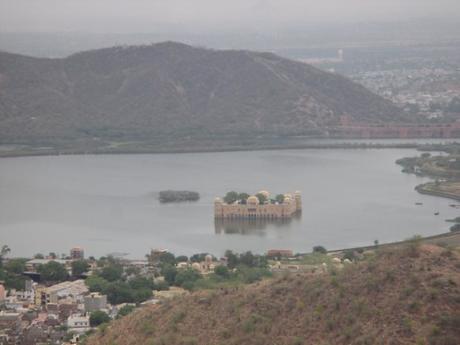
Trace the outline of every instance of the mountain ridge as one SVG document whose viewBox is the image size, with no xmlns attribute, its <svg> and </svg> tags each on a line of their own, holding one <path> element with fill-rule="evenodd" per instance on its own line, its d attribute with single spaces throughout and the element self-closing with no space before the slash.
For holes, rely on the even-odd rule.
<svg viewBox="0 0 460 345">
<path fill-rule="evenodd" d="M 37 58 L 0 52 L 0 135 L 4 141 L 72 140 L 99 138 L 148 138 L 158 136 L 184 136 L 209 137 L 223 135 L 299 135 L 324 133 L 323 128 L 339 124 L 340 116 L 349 115 L 356 120 L 374 123 L 405 120 L 394 105 L 342 76 L 322 71 L 312 66 L 286 59 L 271 53 L 262 53 L 243 50 L 215 50 L 195 47 L 175 42 L 163 42 L 151 45 L 112 47 L 76 53 L 64 58 Z"/>
</svg>

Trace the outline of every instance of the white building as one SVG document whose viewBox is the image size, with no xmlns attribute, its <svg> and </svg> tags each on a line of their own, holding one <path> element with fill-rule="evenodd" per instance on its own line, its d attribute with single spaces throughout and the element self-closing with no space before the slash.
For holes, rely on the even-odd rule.
<svg viewBox="0 0 460 345">
<path fill-rule="evenodd" d="M 89 316 L 74 315 L 70 315 L 72 316 L 69 316 L 66 323 L 69 330 L 80 334 L 90 330 L 90 327 Z"/>
</svg>

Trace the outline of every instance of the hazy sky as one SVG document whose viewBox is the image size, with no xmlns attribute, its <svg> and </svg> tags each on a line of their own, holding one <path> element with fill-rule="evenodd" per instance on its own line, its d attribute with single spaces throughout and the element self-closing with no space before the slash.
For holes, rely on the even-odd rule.
<svg viewBox="0 0 460 345">
<path fill-rule="evenodd" d="M 225 1 L 215 0 L 0 0 L 0 31 L 48 31 L 75 31 L 123 33 L 128 32 L 145 32 L 174 30 L 211 31 L 231 31 L 246 30 L 261 31 L 300 27 L 315 23 L 340 22 L 362 22 L 404 20 L 425 17 L 460 17 L 460 0 L 277 0 L 229 0 Z"/>
</svg>

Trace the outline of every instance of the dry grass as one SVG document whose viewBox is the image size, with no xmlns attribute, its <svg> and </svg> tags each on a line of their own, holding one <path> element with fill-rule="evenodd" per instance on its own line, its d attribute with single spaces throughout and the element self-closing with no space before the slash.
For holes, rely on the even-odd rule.
<svg viewBox="0 0 460 345">
<path fill-rule="evenodd" d="M 374 256 L 335 273 L 318 276 L 300 275 L 289 275 L 245 287 L 225 289 L 211 292 L 198 292 L 160 306 L 146 307 L 114 323 L 102 334 L 97 334 L 88 340 L 88 345 L 187 344 L 255 344 L 299 345 L 304 344 L 409 344 L 444 345 L 457 344 L 460 337 L 460 256 L 457 251 L 431 246 L 412 244 L 402 249 L 380 251 Z"/>
</svg>

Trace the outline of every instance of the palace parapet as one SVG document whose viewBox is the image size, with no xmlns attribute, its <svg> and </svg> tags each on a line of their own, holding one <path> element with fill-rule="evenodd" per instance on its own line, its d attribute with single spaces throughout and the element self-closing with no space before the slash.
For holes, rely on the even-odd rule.
<svg viewBox="0 0 460 345">
<path fill-rule="evenodd" d="M 220 219 L 249 219 L 253 218 L 268 219 L 278 219 L 289 218 L 301 212 L 302 208 L 301 193 L 298 191 L 292 194 L 288 193 L 283 195 L 279 195 L 274 199 L 270 199 L 270 194 L 266 191 L 261 191 L 255 195 L 226 202 L 220 198 L 216 198 L 214 204 L 214 210 L 215 218 Z"/>
</svg>

